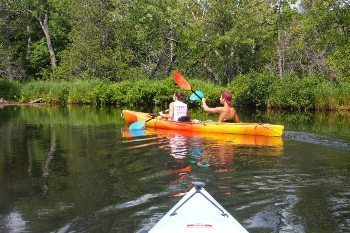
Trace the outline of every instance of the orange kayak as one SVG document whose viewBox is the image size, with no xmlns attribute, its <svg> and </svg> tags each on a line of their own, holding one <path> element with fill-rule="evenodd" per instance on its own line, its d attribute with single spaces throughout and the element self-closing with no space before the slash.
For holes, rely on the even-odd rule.
<svg viewBox="0 0 350 233">
<path fill-rule="evenodd" d="M 138 121 L 146 121 L 146 127 L 150 128 L 165 129 L 174 130 L 195 132 L 202 133 L 211 133 L 234 134 L 244 135 L 267 136 L 274 136 L 279 137 L 283 135 L 284 126 L 280 125 L 267 124 L 257 123 L 235 123 L 213 122 L 203 122 L 199 123 L 191 122 L 179 122 L 165 119 L 160 117 L 156 117 L 152 119 L 151 115 L 147 113 L 139 112 L 128 110 L 122 110 L 122 116 L 128 125 Z"/>
<path fill-rule="evenodd" d="M 236 135 L 232 134 L 232 135 L 217 133 L 211 133 L 203 132 L 199 133 L 188 131 L 184 131 L 161 129 L 149 128 L 139 133 L 133 134 L 134 132 L 130 131 L 124 127 L 121 132 L 123 137 L 127 138 L 131 138 L 141 136 L 155 136 L 158 138 L 175 138 L 181 136 L 187 138 L 192 138 L 210 140 L 220 142 L 220 145 L 241 145 L 260 146 L 279 147 L 283 148 L 283 138 L 281 137 L 256 136 L 254 135 Z"/>
</svg>

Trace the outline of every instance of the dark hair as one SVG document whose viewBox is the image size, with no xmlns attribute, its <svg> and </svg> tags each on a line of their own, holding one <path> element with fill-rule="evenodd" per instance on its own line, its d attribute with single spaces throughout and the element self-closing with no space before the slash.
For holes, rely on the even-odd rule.
<svg viewBox="0 0 350 233">
<path fill-rule="evenodd" d="M 185 94 L 179 91 L 175 91 L 175 93 L 174 94 L 179 101 L 184 101 L 185 97 Z"/>
</svg>

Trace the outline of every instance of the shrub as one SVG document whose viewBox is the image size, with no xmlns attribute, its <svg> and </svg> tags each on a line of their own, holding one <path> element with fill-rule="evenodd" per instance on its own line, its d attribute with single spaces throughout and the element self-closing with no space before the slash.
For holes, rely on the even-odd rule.
<svg viewBox="0 0 350 233">
<path fill-rule="evenodd" d="M 108 92 L 110 93 L 111 103 L 111 104 L 120 105 L 127 105 L 126 98 L 125 98 L 129 89 L 130 89 L 133 84 L 129 81 L 123 81 L 119 83 L 110 84 Z"/>
<path fill-rule="evenodd" d="M 146 79 L 142 79 L 135 82 L 129 88 L 125 96 L 125 100 L 128 105 L 135 106 L 148 106 L 153 104 L 153 99 L 155 95 L 154 87 L 155 83 L 150 80 Z"/>
<path fill-rule="evenodd" d="M 175 91 L 178 90 L 179 90 L 179 88 L 174 82 L 172 77 L 171 77 L 166 78 L 166 79 L 155 82 L 153 86 L 154 90 L 154 99 L 153 97 L 154 103 L 155 105 L 159 105 L 167 108 L 169 103 L 172 102 L 172 97 Z M 182 91 L 189 97 L 187 92 L 183 90 L 180 91 Z"/>
<path fill-rule="evenodd" d="M 302 79 L 295 77 L 280 79 L 272 84 L 268 101 L 268 104 L 272 107 L 286 109 L 295 110 L 293 109 L 302 110 L 310 110 L 315 109 L 316 95 L 316 89 L 318 84 L 323 81 L 321 77 L 310 76 Z"/>
<path fill-rule="evenodd" d="M 251 74 L 239 76 L 226 87 L 218 86 L 210 82 L 197 79 L 190 79 L 188 80 L 194 90 L 199 90 L 203 92 L 209 106 L 218 106 L 220 93 L 225 89 L 230 90 L 233 94 L 235 105 L 240 107 L 249 108 L 260 108 L 265 107 L 268 103 L 269 107 L 294 110 L 350 110 L 350 82 L 332 82 L 323 78 L 311 76 L 303 79 L 295 77 L 291 77 L 283 79 L 277 79 L 274 75 L 267 73 L 257 74 L 252 72 Z M 192 92 L 183 89 L 175 84 L 172 77 L 161 80 L 139 79 L 129 80 L 116 83 L 108 82 L 96 79 L 66 81 L 62 80 L 58 81 L 49 80 L 43 81 L 32 81 L 21 85 L 16 82 L 0 79 L 0 98 L 12 100 L 20 99 L 21 101 L 26 102 L 41 98 L 45 103 L 60 104 L 85 104 L 133 106 L 148 108 L 156 105 L 162 109 L 167 108 L 172 99 L 174 91 L 179 90 L 185 93 L 187 102 L 192 105 L 200 105 L 200 101 L 193 102 L 188 99 Z"/>
<path fill-rule="evenodd" d="M 193 79 L 189 80 L 189 82 L 191 85 L 192 89 L 196 91 L 198 90 L 202 91 L 207 101 L 206 101 L 208 105 L 215 106 L 219 104 L 219 100 L 221 92 L 226 88 L 219 86 L 218 86 L 210 82 L 197 79 Z M 193 93 L 189 91 L 184 91 L 189 94 L 187 95 L 189 96 Z M 202 102 L 198 102 L 199 105 Z"/>
<path fill-rule="evenodd" d="M 236 78 L 228 85 L 228 89 L 232 92 L 234 99 L 234 104 L 239 107 L 258 108 L 266 107 L 267 103 L 270 93 L 270 88 L 273 83 L 276 82 L 277 78 L 276 76 L 270 73 L 262 73 L 260 74 L 256 73 L 252 73 L 245 75 L 241 75 Z"/>
<path fill-rule="evenodd" d="M 63 104 L 67 103 L 68 96 L 70 88 L 69 82 L 64 81 L 56 82 L 51 81 L 49 82 L 43 82 L 43 85 L 47 85 L 47 93 L 43 96 L 44 100 L 46 103 L 55 104 Z"/>
<path fill-rule="evenodd" d="M 70 88 L 68 96 L 68 100 L 67 102 L 71 104 L 95 104 L 103 102 L 105 102 L 99 98 L 100 91 L 103 89 L 104 82 L 100 80 L 92 79 L 90 80 L 79 80 L 72 82 Z"/>
<path fill-rule="evenodd" d="M 337 110 L 340 104 L 340 90 L 338 86 L 334 83 L 332 82 L 324 81 L 320 83 L 319 83 L 315 89 L 315 109 L 320 110 Z"/>
<path fill-rule="evenodd" d="M 340 84 L 339 101 L 339 109 L 344 110 L 350 110 L 350 82 L 343 82 Z"/>
<path fill-rule="evenodd" d="M 20 92 L 21 88 L 19 83 L 17 82 L 7 80 L 3 79 L 0 78 L 0 98 L 2 98 L 6 100 L 18 100 L 20 97 Z"/>
<path fill-rule="evenodd" d="M 28 102 L 32 100 L 41 98 L 45 100 L 45 97 L 49 91 L 51 85 L 50 84 L 48 81 L 33 81 L 23 84 L 21 93 L 22 93 L 21 97 L 21 101 L 24 102 Z"/>
</svg>

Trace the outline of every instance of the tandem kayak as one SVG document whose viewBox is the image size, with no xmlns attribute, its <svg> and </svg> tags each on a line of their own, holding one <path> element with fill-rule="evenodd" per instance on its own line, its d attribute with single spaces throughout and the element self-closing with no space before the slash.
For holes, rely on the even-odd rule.
<svg viewBox="0 0 350 233">
<path fill-rule="evenodd" d="M 218 232 L 223 233 L 227 232 L 244 233 L 249 233 L 236 219 L 219 204 L 203 187 L 204 184 L 199 182 L 195 182 L 193 187 L 172 209 L 163 216 L 149 232 L 150 233 L 161 233 L 168 232 L 166 233 L 191 232 L 202 232 L 211 233 Z"/>
<path fill-rule="evenodd" d="M 139 112 L 128 110 L 122 110 L 122 116 L 127 124 L 131 124 L 135 122 L 145 121 L 146 127 L 153 128 L 175 130 L 197 132 L 217 133 L 230 134 L 250 135 L 263 136 L 282 136 L 283 134 L 284 126 L 280 125 L 267 124 L 257 123 L 235 123 L 213 122 L 203 122 L 199 123 L 191 122 L 181 122 L 169 120 L 162 118 L 153 116 L 148 113 Z"/>
</svg>

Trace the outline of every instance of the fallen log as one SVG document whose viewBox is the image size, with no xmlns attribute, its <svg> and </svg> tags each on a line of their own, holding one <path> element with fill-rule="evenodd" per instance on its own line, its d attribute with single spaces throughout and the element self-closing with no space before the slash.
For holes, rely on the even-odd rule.
<svg viewBox="0 0 350 233">
<path fill-rule="evenodd" d="M 42 101 L 43 103 L 42 98 L 38 98 L 40 99 L 36 99 L 29 102 L 31 104 L 38 103 L 42 103 Z"/>
</svg>

